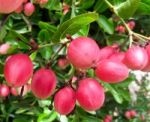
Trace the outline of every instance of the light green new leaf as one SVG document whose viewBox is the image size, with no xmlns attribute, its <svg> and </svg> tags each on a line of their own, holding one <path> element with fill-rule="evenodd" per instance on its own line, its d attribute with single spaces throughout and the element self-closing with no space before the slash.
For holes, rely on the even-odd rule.
<svg viewBox="0 0 150 122">
<path fill-rule="evenodd" d="M 117 9 L 118 14 L 123 18 L 128 18 L 132 16 L 133 16 L 137 9 L 139 5 L 140 1 L 141 0 L 126 0 L 126 1 L 122 3 L 116 7 Z"/>
<path fill-rule="evenodd" d="M 55 34 L 52 38 L 52 40 L 54 43 L 58 43 L 60 40 L 60 39 L 64 38 L 66 34 L 68 34 L 72 35 L 76 33 L 84 26 L 85 26 L 98 19 L 98 14 L 96 13 L 85 13 L 87 14 L 83 14 L 75 17 L 69 20 L 68 20 L 61 25 L 60 26 Z"/>
</svg>

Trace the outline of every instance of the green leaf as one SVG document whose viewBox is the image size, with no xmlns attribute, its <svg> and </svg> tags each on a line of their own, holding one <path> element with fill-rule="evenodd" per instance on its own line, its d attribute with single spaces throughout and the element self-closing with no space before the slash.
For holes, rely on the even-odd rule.
<svg viewBox="0 0 150 122">
<path fill-rule="evenodd" d="M 117 103 L 121 104 L 123 102 L 123 98 L 122 97 L 111 85 L 107 83 L 103 83 L 105 87 L 106 88 L 110 91 Z"/>
<path fill-rule="evenodd" d="M 38 24 L 38 25 L 41 29 L 45 29 L 51 32 L 55 33 L 57 30 L 57 28 L 55 26 L 45 22 L 40 21 Z"/>
<path fill-rule="evenodd" d="M 83 14 L 75 17 L 69 20 L 68 20 L 61 25 L 60 26 L 55 34 L 52 39 L 53 42 L 57 43 L 61 40 L 60 39 L 64 38 L 66 34 L 68 34 L 72 35 L 76 33 L 84 26 L 85 26 L 98 19 L 98 14 L 96 13 L 85 13 L 87 14 Z"/>
<path fill-rule="evenodd" d="M 150 0 L 141 0 L 141 1 L 138 8 L 136 12 L 137 15 L 149 15 L 150 13 Z"/>
<path fill-rule="evenodd" d="M 114 25 L 112 21 L 108 20 L 105 16 L 101 15 L 100 15 L 98 20 L 97 21 L 97 22 L 100 27 L 101 28 L 106 32 L 109 34 L 113 34 L 114 32 Z"/>
<path fill-rule="evenodd" d="M 39 51 L 43 58 L 47 60 L 50 59 L 52 52 L 52 48 L 50 47 L 44 47 L 46 48 L 41 48 Z"/>
<path fill-rule="evenodd" d="M 139 5 L 140 1 L 141 0 L 128 0 L 122 3 L 116 7 L 117 9 L 118 14 L 123 18 L 128 18 L 133 16 Z"/>
<path fill-rule="evenodd" d="M 50 40 L 51 36 L 47 30 L 45 29 L 43 29 L 39 32 L 38 37 L 41 42 L 48 41 Z"/>
<path fill-rule="evenodd" d="M 30 58 L 32 61 L 36 58 L 37 54 L 37 51 L 33 52 L 30 56 Z"/>
<path fill-rule="evenodd" d="M 97 0 L 96 5 L 95 3 L 94 9 L 95 11 L 101 13 L 105 11 L 108 7 L 106 3 L 105 4 L 104 0 Z"/>
</svg>

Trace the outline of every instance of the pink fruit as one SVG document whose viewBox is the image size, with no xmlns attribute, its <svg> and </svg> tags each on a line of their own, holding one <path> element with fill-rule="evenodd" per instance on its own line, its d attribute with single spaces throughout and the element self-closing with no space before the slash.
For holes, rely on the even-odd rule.
<svg viewBox="0 0 150 122">
<path fill-rule="evenodd" d="M 3 84 L 1 85 L 0 86 L 0 96 L 5 97 L 9 95 L 10 91 L 9 87 L 7 85 Z"/>
<path fill-rule="evenodd" d="M 106 115 L 103 121 L 104 122 L 112 122 L 112 116 L 110 115 Z"/>
<path fill-rule="evenodd" d="M 125 112 L 125 116 L 127 119 L 131 119 L 132 118 L 130 112 L 131 111 L 127 111 Z"/>
<path fill-rule="evenodd" d="M 138 113 L 134 110 L 130 110 L 130 114 L 133 119 L 137 114 Z"/>
<path fill-rule="evenodd" d="M 79 86 L 76 92 L 76 96 L 79 103 L 81 107 L 87 111 L 93 111 L 97 110 L 101 108 L 104 102 L 105 98 L 104 90 L 102 86 L 101 86 L 99 82 L 94 79 L 90 78 L 86 78 L 84 79 L 79 81 Z"/>
<path fill-rule="evenodd" d="M 123 52 L 117 52 L 113 54 L 107 59 L 114 61 L 118 61 L 123 63 L 125 55 L 125 53 Z"/>
<path fill-rule="evenodd" d="M 119 25 L 114 29 L 121 34 L 121 33 L 125 33 L 125 31 L 126 31 L 124 26 L 120 25 Z"/>
<path fill-rule="evenodd" d="M 26 84 L 26 83 L 31 77 L 33 73 L 33 66 L 32 62 L 29 57 L 25 54 L 17 54 L 10 56 L 7 60 L 4 67 L 4 75 L 7 82 L 11 85 L 15 87 L 18 87 L 23 85 Z"/>
<path fill-rule="evenodd" d="M 19 95 L 17 89 L 18 88 L 12 87 L 11 87 L 10 91 L 13 96 L 18 96 Z"/>
<path fill-rule="evenodd" d="M 150 70 L 150 44 L 148 45 L 147 45 L 145 49 L 146 49 L 148 56 L 148 62 L 146 66 L 142 69 L 142 71 L 149 72 Z"/>
<path fill-rule="evenodd" d="M 22 12 L 23 10 L 23 5 L 20 5 L 15 11 L 15 13 L 19 13 L 18 14 Z"/>
<path fill-rule="evenodd" d="M 24 9 L 24 14 L 27 16 L 31 16 L 35 10 L 35 6 L 30 2 L 26 3 L 25 2 Z"/>
<path fill-rule="evenodd" d="M 96 65 L 97 61 L 98 61 L 99 49 L 99 48 L 95 41 L 90 38 L 86 37 L 79 37 L 75 39 L 70 43 L 70 44 L 68 48 L 67 55 L 70 62 L 77 68 L 86 69 Z"/>
<path fill-rule="evenodd" d="M 99 53 L 99 61 L 101 61 L 105 59 L 107 59 L 112 55 L 117 52 L 118 52 L 118 45 L 115 44 L 111 46 L 107 46 L 101 49 Z"/>
<path fill-rule="evenodd" d="M 56 86 L 56 77 L 53 71 L 48 69 L 42 69 L 44 68 L 38 70 L 38 72 L 37 70 L 33 76 L 32 82 L 31 85 L 31 89 L 33 93 L 37 98 L 44 99 L 48 98 L 53 92 Z"/>
<path fill-rule="evenodd" d="M 4 14 L 8 14 L 16 10 L 23 2 L 23 0 L 0 0 L 0 13 Z"/>
<path fill-rule="evenodd" d="M 102 61 L 98 64 L 98 65 L 95 71 L 97 77 L 101 80 L 105 82 L 111 83 L 115 83 L 120 82 L 124 80 L 128 77 L 129 71 L 127 67 L 122 63 L 118 61 L 114 61 L 107 59 Z"/>
<path fill-rule="evenodd" d="M 27 3 L 29 1 L 27 0 L 23 0 L 23 3 Z"/>
<path fill-rule="evenodd" d="M 128 67 L 133 70 L 140 70 L 144 68 L 147 64 L 148 62 L 148 55 L 145 49 L 141 47 L 137 46 L 132 46 L 134 47 L 129 48 L 125 54 L 124 62 L 127 66 Z"/>
<path fill-rule="evenodd" d="M 66 115 L 68 114 L 74 109 L 76 101 L 76 95 L 74 90 L 70 87 L 65 87 L 61 89 L 60 89 L 56 94 L 54 98 L 54 102 L 55 110 L 62 115 Z"/>
<path fill-rule="evenodd" d="M 62 69 L 64 69 L 68 66 L 69 62 L 66 58 L 62 58 L 58 59 L 58 66 Z"/>
<path fill-rule="evenodd" d="M 132 31 L 135 27 L 135 21 L 131 20 L 133 21 L 129 21 L 127 24 L 128 26 Z"/>
<path fill-rule="evenodd" d="M 8 51 L 10 47 L 10 44 L 6 43 L 5 43 L 1 45 L 0 46 L 0 54 L 7 54 Z"/>
</svg>

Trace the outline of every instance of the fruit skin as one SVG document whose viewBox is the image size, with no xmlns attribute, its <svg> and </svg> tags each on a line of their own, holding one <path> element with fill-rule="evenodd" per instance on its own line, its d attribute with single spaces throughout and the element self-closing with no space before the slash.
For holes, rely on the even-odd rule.
<svg viewBox="0 0 150 122">
<path fill-rule="evenodd" d="M 57 61 L 59 68 L 64 69 L 68 66 L 69 62 L 66 58 L 62 58 L 58 59 L 58 63 Z"/>
<path fill-rule="evenodd" d="M 9 43 L 5 43 L 1 45 L 0 46 L 0 54 L 4 55 L 5 53 L 6 55 L 10 47 L 10 44 Z"/>
<path fill-rule="evenodd" d="M 39 68 L 38 72 L 37 70 L 33 76 L 31 84 L 31 89 L 33 93 L 37 98 L 44 99 L 48 98 L 53 92 L 56 86 L 56 77 L 53 71 L 48 69 L 41 68 L 40 70 Z"/>
<path fill-rule="evenodd" d="M 112 116 L 110 115 L 106 115 L 103 121 L 104 122 L 112 122 Z"/>
<path fill-rule="evenodd" d="M 69 60 L 76 68 L 87 69 L 93 66 L 95 66 L 98 60 L 99 52 L 99 48 L 95 41 L 93 39 L 86 37 L 79 37 L 75 39 L 70 43 L 70 44 L 67 51 L 67 56 Z"/>
<path fill-rule="evenodd" d="M 136 117 L 137 113 L 135 110 L 129 110 L 125 112 L 125 116 L 127 119 L 131 119 L 135 117 Z"/>
<path fill-rule="evenodd" d="M 99 61 L 101 61 L 105 59 L 108 59 L 112 54 L 113 56 L 113 54 L 118 52 L 118 46 L 119 45 L 115 44 L 111 46 L 107 46 L 101 49 L 100 48 L 99 57 Z"/>
<path fill-rule="evenodd" d="M 24 0 L 0 0 L 0 13 L 3 14 L 8 14 L 14 11 L 22 4 Z"/>
<path fill-rule="evenodd" d="M 61 89 L 55 94 L 54 101 L 55 110 L 62 115 L 66 115 L 68 114 L 74 109 L 76 101 L 76 94 L 74 90 L 70 87 L 65 87 Z"/>
<path fill-rule="evenodd" d="M 105 99 L 104 89 L 103 88 L 98 82 L 98 81 L 92 78 L 86 78 L 84 79 L 79 81 L 79 86 L 76 92 L 76 94 L 77 100 L 82 108 L 87 111 L 93 111 L 97 110 L 102 107 L 103 104 Z"/>
<path fill-rule="evenodd" d="M 112 83 L 116 83 L 120 82 L 124 80 L 128 77 L 129 73 L 129 71 L 127 67 L 122 63 L 118 61 L 114 61 L 107 59 L 102 61 L 98 64 L 98 65 L 95 71 L 97 77 L 101 80 L 105 82 Z"/>
<path fill-rule="evenodd" d="M 129 48 L 125 54 L 124 62 L 128 68 L 132 69 L 133 70 L 140 70 L 142 69 L 147 65 L 148 61 L 148 55 L 145 49 L 141 47 L 137 46 L 131 46 L 133 47 Z"/>
<path fill-rule="evenodd" d="M 132 20 L 127 23 L 128 27 L 132 30 L 134 29 L 136 24 L 135 25 L 135 21 Z"/>
<path fill-rule="evenodd" d="M 24 9 L 24 14 L 27 16 L 31 16 L 35 10 L 35 6 L 30 2 L 26 3 L 25 2 Z"/>
<path fill-rule="evenodd" d="M 4 75 L 7 82 L 11 85 L 15 87 L 19 87 L 25 84 L 26 84 L 27 81 L 32 77 L 33 71 L 33 66 L 32 62 L 28 56 L 29 55 L 23 54 L 15 54 L 13 55 L 8 58 L 7 58 L 4 68 Z"/>
<path fill-rule="evenodd" d="M 146 66 L 142 69 L 142 71 L 147 72 L 149 72 L 150 70 L 150 44 L 148 44 L 145 49 L 147 51 L 148 57 L 148 62 Z"/>
<path fill-rule="evenodd" d="M 125 53 L 123 52 L 117 52 L 113 54 L 107 59 L 114 61 L 118 61 L 124 63 L 124 61 Z"/>
<path fill-rule="evenodd" d="M 7 97 L 9 95 L 10 91 L 9 87 L 7 85 L 3 84 L 1 85 L 0 86 L 0 96 L 5 97 Z"/>
</svg>

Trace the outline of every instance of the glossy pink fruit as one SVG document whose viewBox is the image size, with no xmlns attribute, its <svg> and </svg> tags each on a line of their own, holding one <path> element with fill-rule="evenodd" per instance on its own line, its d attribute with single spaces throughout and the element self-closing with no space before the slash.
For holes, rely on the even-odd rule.
<svg viewBox="0 0 150 122">
<path fill-rule="evenodd" d="M 33 93 L 37 98 L 44 99 L 48 98 L 53 92 L 56 86 L 56 77 L 53 71 L 48 69 L 42 69 L 44 68 L 38 70 L 38 72 L 37 70 L 33 76 L 32 82 L 31 85 L 31 89 Z"/>
<path fill-rule="evenodd" d="M 110 115 L 106 115 L 103 121 L 104 122 L 112 122 L 112 116 Z"/>
<path fill-rule="evenodd" d="M 96 43 L 93 39 L 86 37 L 79 37 L 75 39 L 70 43 L 70 44 L 68 48 L 67 55 L 69 60 L 75 67 L 83 69 L 86 69 L 96 65 L 97 61 L 98 61 L 99 49 L 98 45 Z"/>
<path fill-rule="evenodd" d="M 23 0 L 0 0 L 0 13 L 5 14 L 11 13 L 12 12 L 16 10 L 23 2 Z"/>
<path fill-rule="evenodd" d="M 133 21 L 129 21 L 127 24 L 128 26 L 132 31 L 135 27 L 135 21 L 131 20 Z"/>
<path fill-rule="evenodd" d="M 101 86 L 99 82 L 94 79 L 90 78 L 86 78 L 80 81 L 79 82 L 79 86 L 76 92 L 76 96 L 79 103 L 81 107 L 87 111 L 93 111 L 97 110 L 101 108 L 104 102 L 105 98 L 104 90 L 102 86 Z"/>
<path fill-rule="evenodd" d="M 95 72 L 97 77 L 101 80 L 109 83 L 115 83 L 120 82 L 124 80 L 128 77 L 129 71 L 127 67 L 122 63 L 118 61 L 114 61 L 107 59 L 108 60 L 104 60 L 99 63 L 97 67 Z"/>
<path fill-rule="evenodd" d="M 107 59 L 114 61 L 118 61 L 123 63 L 125 55 L 125 53 L 123 52 L 117 52 L 113 54 Z"/>
<path fill-rule="evenodd" d="M 149 72 L 150 70 L 150 44 L 148 45 L 147 45 L 145 49 L 146 49 L 148 56 L 148 62 L 146 66 L 142 69 L 142 71 Z"/>
<path fill-rule="evenodd" d="M 4 75 L 7 82 L 11 85 L 15 87 L 18 87 L 23 85 L 26 84 L 26 83 L 31 77 L 33 73 L 33 66 L 32 62 L 29 57 L 25 54 L 17 54 L 10 56 L 6 61 L 4 68 Z"/>
<path fill-rule="evenodd" d="M 3 84 L 1 85 L 0 86 L 0 96 L 5 97 L 9 95 L 10 91 L 9 87 L 7 85 Z"/>
<path fill-rule="evenodd" d="M 69 62 L 66 58 L 62 58 L 58 59 L 58 64 L 59 68 L 64 69 L 68 66 Z"/>
<path fill-rule="evenodd" d="M 68 114 L 74 109 L 76 101 L 76 95 L 74 90 L 70 87 L 65 87 L 61 89 L 60 89 L 56 94 L 54 98 L 54 102 L 55 110 L 62 115 L 66 115 Z"/>
<path fill-rule="evenodd" d="M 22 12 L 23 10 L 23 5 L 20 5 L 15 11 L 15 13 L 19 13 L 18 14 Z"/>
<path fill-rule="evenodd" d="M 132 46 L 134 47 L 129 48 L 125 54 L 124 62 L 127 66 L 128 67 L 133 70 L 140 70 L 144 68 L 147 64 L 148 62 L 148 55 L 145 49 L 141 47 L 137 46 Z"/>
<path fill-rule="evenodd" d="M 25 2 L 24 9 L 24 14 L 27 16 L 31 16 L 35 10 L 35 6 L 30 2 L 26 3 Z"/>
<path fill-rule="evenodd" d="M 125 116 L 127 119 L 131 119 L 132 118 L 130 112 L 131 111 L 127 111 L 125 112 Z"/>
<path fill-rule="evenodd" d="M 115 44 L 111 46 L 107 46 L 101 49 L 99 53 L 99 61 L 101 61 L 105 59 L 107 59 L 112 55 L 117 52 L 118 52 L 118 45 Z"/>
<path fill-rule="evenodd" d="M 0 54 L 7 54 L 8 51 L 10 47 L 10 44 L 6 43 L 5 43 L 1 45 L 0 46 Z"/>
</svg>

